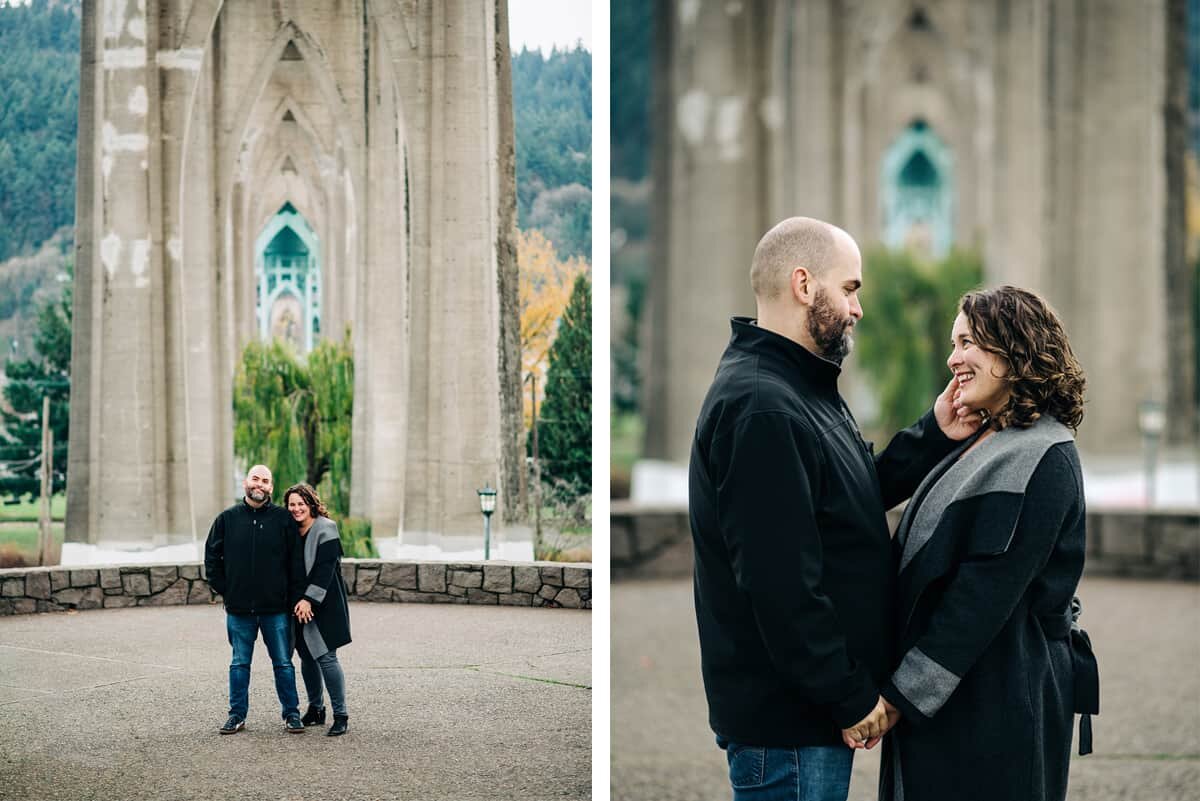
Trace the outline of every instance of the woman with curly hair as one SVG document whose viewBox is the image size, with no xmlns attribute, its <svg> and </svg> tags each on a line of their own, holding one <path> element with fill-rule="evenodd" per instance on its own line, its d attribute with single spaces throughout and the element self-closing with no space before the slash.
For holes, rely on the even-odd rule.
<svg viewBox="0 0 1200 801">
<path fill-rule="evenodd" d="M 324 724 L 326 717 L 322 689 L 327 687 L 333 711 L 333 723 L 327 732 L 328 737 L 346 734 L 348 727 L 344 675 L 336 653 L 337 649 L 351 642 L 347 594 L 341 577 L 340 564 L 342 552 L 337 525 L 326 516 L 326 508 L 313 488 L 301 482 L 289 488 L 284 495 L 285 506 L 297 523 L 303 542 L 303 555 L 307 576 L 304 596 L 293 609 L 297 624 L 296 647 L 301 659 L 301 672 L 309 702 L 308 709 L 300 721 L 306 726 Z"/>
<path fill-rule="evenodd" d="M 1080 464 L 1073 436 L 1083 417 L 1084 376 L 1057 315 L 1043 299 L 1025 290 L 1008 286 L 965 294 L 952 333 L 952 350 L 947 363 L 957 382 L 956 405 L 962 415 L 981 411 L 987 422 L 928 475 L 905 510 L 893 544 L 898 563 L 897 600 L 898 666 L 881 692 L 896 725 L 885 739 L 880 798 L 908 801 L 956 799 L 1046 801 L 1065 798 L 1074 712 L 1098 713 L 1098 672 L 1086 635 L 1075 622 L 1080 608 L 1074 596 L 1085 562 L 1085 509 Z M 1091 751 L 1090 718 L 1085 714 L 1080 724 L 1080 754 Z"/>
</svg>

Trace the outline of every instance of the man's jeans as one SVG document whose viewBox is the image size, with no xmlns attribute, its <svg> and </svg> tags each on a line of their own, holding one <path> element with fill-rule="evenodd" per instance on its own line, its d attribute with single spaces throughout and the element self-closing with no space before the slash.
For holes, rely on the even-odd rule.
<svg viewBox="0 0 1200 801">
<path fill-rule="evenodd" d="M 844 746 L 829 747 L 825 746 L 786 748 L 741 745 L 718 736 L 717 744 L 726 751 L 734 801 L 847 801 L 854 751 Z"/>
<path fill-rule="evenodd" d="M 248 709 L 248 694 L 250 679 L 250 670 L 255 641 L 260 630 L 273 665 L 276 692 L 281 705 L 283 718 L 299 714 L 294 665 L 291 661 L 291 617 L 284 613 L 265 615 L 238 615 L 227 613 L 227 635 L 233 651 L 229 672 L 229 690 L 230 714 L 245 720 Z"/>
</svg>

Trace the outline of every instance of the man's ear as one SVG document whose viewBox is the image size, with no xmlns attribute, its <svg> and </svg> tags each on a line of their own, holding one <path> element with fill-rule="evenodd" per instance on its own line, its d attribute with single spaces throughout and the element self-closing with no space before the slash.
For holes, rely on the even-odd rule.
<svg viewBox="0 0 1200 801">
<path fill-rule="evenodd" d="M 816 288 L 811 275 L 806 268 L 797 266 L 792 270 L 790 277 L 790 287 L 794 299 L 803 305 L 811 305 L 814 298 Z"/>
</svg>

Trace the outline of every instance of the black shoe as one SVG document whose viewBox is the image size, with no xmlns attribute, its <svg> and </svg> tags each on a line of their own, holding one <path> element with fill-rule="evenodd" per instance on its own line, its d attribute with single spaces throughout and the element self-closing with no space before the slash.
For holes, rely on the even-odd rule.
<svg viewBox="0 0 1200 801">
<path fill-rule="evenodd" d="M 287 717 L 284 723 L 285 729 L 288 733 L 303 733 L 305 730 L 304 725 L 301 721 L 299 715 L 294 714 Z"/>
<path fill-rule="evenodd" d="M 348 715 L 341 715 L 333 714 L 334 721 L 327 732 L 327 736 L 339 736 L 345 734 L 348 730 Z"/>
<path fill-rule="evenodd" d="M 245 728 L 245 720 L 235 715 L 230 715 L 228 719 L 223 726 L 219 729 L 219 733 L 223 735 L 234 734 Z"/>
<path fill-rule="evenodd" d="M 310 704 L 301 720 L 302 724 L 306 727 L 316 725 L 323 725 L 326 721 L 326 709 L 323 707 L 315 707 Z"/>
</svg>

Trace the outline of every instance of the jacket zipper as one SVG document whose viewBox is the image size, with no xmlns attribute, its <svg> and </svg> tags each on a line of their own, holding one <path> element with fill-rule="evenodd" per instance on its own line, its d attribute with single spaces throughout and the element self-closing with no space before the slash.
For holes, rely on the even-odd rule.
<svg viewBox="0 0 1200 801">
<path fill-rule="evenodd" d="M 257 516 L 257 512 L 252 513 L 251 538 L 251 565 L 250 576 L 257 576 L 256 559 L 257 533 L 255 530 L 258 524 Z M 252 597 L 251 615 L 258 615 L 254 605 L 253 596 Z"/>
</svg>

